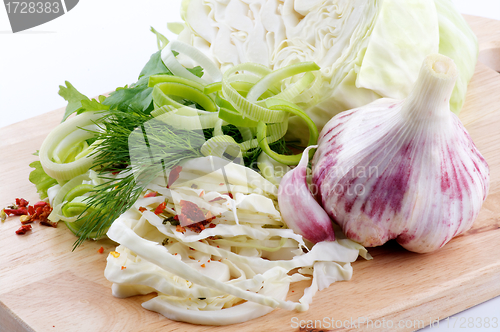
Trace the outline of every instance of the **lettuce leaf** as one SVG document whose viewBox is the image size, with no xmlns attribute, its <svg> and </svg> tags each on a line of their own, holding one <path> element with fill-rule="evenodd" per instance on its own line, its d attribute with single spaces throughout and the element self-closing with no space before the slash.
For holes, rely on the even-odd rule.
<svg viewBox="0 0 500 332">
<path fill-rule="evenodd" d="M 70 115 L 74 113 L 78 110 L 82 108 L 82 101 L 91 101 L 88 97 L 79 92 L 69 81 L 65 81 L 66 86 L 59 85 L 59 95 L 65 99 L 68 103 L 63 118 L 61 122 L 64 122 Z"/>
<path fill-rule="evenodd" d="M 140 112 L 148 114 L 153 110 L 153 106 L 152 93 L 153 89 L 148 86 L 149 77 L 153 75 L 173 75 L 164 64 L 161 58 L 161 50 L 151 55 L 149 60 L 141 71 L 138 82 L 129 87 L 127 86 L 117 89 L 102 103 L 112 109 L 128 112 Z M 202 68 L 198 66 L 187 70 L 191 71 L 196 76 L 200 77 L 204 74 Z"/>
<path fill-rule="evenodd" d="M 96 111 L 105 110 L 109 108 L 109 107 L 101 103 L 107 98 L 102 95 L 98 97 L 98 100 L 89 98 L 81 93 L 69 82 L 65 81 L 66 86 L 60 86 L 59 95 L 69 102 L 66 108 L 65 113 L 61 122 L 64 122 L 71 114 L 75 113 L 80 114 L 86 111 Z"/>
<path fill-rule="evenodd" d="M 51 187 L 57 184 L 56 180 L 47 175 L 43 169 L 40 161 L 35 161 L 28 165 L 35 169 L 30 172 L 29 181 L 35 185 L 36 185 L 37 191 L 41 199 L 44 199 L 49 196 L 47 194 L 47 190 Z"/>
</svg>

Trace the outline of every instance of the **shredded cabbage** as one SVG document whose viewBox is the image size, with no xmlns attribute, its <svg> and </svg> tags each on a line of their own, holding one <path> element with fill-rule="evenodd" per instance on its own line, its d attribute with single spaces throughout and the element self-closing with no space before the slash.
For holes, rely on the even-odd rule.
<svg viewBox="0 0 500 332">
<path fill-rule="evenodd" d="M 315 0 L 233 0 L 229 1 L 209 0 L 183 0 L 182 15 L 184 27 L 179 33 L 178 40 L 194 45 L 217 63 L 222 71 L 244 62 L 256 62 L 275 70 L 291 64 L 306 61 L 314 61 L 322 68 L 308 93 L 291 100 L 305 110 L 320 130 L 331 117 L 342 111 L 359 107 L 382 97 L 401 99 L 407 96 L 416 79 L 422 62 L 427 55 L 438 52 L 452 58 L 456 62 L 460 72 L 458 81 L 450 102 L 451 110 L 458 114 L 464 101 L 467 84 L 472 76 L 477 58 L 477 39 L 455 8 L 450 0 Z M 298 118 L 291 118 L 288 138 L 305 139 L 307 130 Z M 286 80 L 284 85 L 293 84 L 293 80 Z"/>
<path fill-rule="evenodd" d="M 218 158 L 206 157 L 190 160 L 184 164 L 178 180 L 168 189 L 161 185 L 163 179 L 157 179 L 146 188 L 146 192 L 157 192 L 136 201 L 133 207 L 114 222 L 107 233 L 108 237 L 120 244 L 113 253 L 108 256 L 105 277 L 113 283 L 112 290 L 114 296 L 125 297 L 156 292 L 158 296 L 142 304 L 144 308 L 158 312 L 170 319 L 204 325 L 222 325 L 238 323 L 267 314 L 277 307 L 289 310 L 307 310 L 315 293 L 336 281 L 351 279 L 352 273 L 351 263 L 360 255 L 367 259 L 371 258 L 365 248 L 339 235 L 339 241 L 319 243 L 308 249 L 301 236 L 286 228 L 277 209 L 276 187 L 257 173 L 235 163 L 213 168 L 217 171 L 210 172 L 209 164 L 217 165 Z M 180 227 L 172 217 L 180 210 L 179 203 L 180 199 L 192 201 L 206 213 L 216 217 L 202 231 Z M 298 302 L 287 301 L 286 297 L 291 283 L 312 278 L 312 283 Z M 161 213 L 156 208 L 165 201 L 165 207 Z M 226 183 L 223 176 L 222 167 L 225 171 Z M 298 272 L 290 273 L 295 268 Z"/>
</svg>

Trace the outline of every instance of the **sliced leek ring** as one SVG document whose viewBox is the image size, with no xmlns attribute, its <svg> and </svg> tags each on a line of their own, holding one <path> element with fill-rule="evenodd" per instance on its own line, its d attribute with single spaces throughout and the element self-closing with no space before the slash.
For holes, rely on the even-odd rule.
<svg viewBox="0 0 500 332">
<path fill-rule="evenodd" d="M 85 140 L 94 137 L 95 133 L 80 128 L 93 125 L 99 122 L 103 116 L 103 112 L 85 112 L 63 122 L 53 129 L 45 139 L 40 149 L 39 154 L 41 164 L 45 172 L 51 177 L 60 182 L 69 180 L 88 171 L 94 161 L 94 156 L 88 155 L 68 163 L 59 163 L 54 161 L 62 159 L 56 156 L 56 151 L 65 150 L 58 147 L 61 142 L 67 143 L 66 138 L 69 137 L 71 142 L 76 143 L 73 138 L 77 137 L 78 140 Z M 76 132 L 78 134 L 72 134 Z"/>
<path fill-rule="evenodd" d="M 307 114 L 294 104 L 283 100 L 275 99 L 270 99 L 266 101 L 266 105 L 271 109 L 279 109 L 290 113 L 299 117 L 305 121 L 309 129 L 309 140 L 308 145 L 314 145 L 317 143 L 318 135 L 318 129 L 314 123 Z M 290 165 L 297 165 L 301 159 L 302 153 L 294 155 L 284 155 L 274 152 L 269 146 L 269 141 L 267 135 L 268 126 L 263 122 L 259 122 L 257 129 L 257 138 L 260 148 L 268 155 L 275 160 L 283 164 Z M 309 151 L 311 156 L 315 152 Z"/>
<path fill-rule="evenodd" d="M 212 60 L 211 60 L 199 50 L 195 47 L 179 41 L 172 41 L 162 49 L 161 54 L 162 59 L 166 67 L 175 75 L 189 79 L 202 84 L 208 84 L 207 80 L 198 77 L 190 72 L 183 66 L 178 61 L 172 51 L 175 51 L 184 55 L 190 58 L 201 66 L 214 82 L 220 81 L 222 77 L 219 69 Z"/>
</svg>

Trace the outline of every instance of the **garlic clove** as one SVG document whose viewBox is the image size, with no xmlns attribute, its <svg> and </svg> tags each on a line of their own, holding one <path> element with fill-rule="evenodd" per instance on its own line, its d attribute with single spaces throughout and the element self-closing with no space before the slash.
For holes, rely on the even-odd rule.
<svg viewBox="0 0 500 332">
<path fill-rule="evenodd" d="M 317 198 L 331 218 L 340 225 L 346 236 L 366 246 L 378 246 L 394 238 L 406 249 L 417 252 L 429 252 L 440 248 L 454 237 L 468 230 L 476 218 L 488 192 L 489 184 L 489 168 L 457 116 L 449 110 L 449 101 L 458 73 L 453 60 L 441 55 L 431 55 L 426 58 L 414 87 L 407 100 L 381 99 L 362 107 L 342 113 L 331 119 L 321 132 L 316 153 L 313 160 L 313 182 L 318 188 Z"/>
<path fill-rule="evenodd" d="M 278 203 L 282 217 L 287 226 L 297 233 L 301 235 L 306 239 L 314 243 L 325 241 L 334 241 L 335 237 L 332 220 L 313 196 L 310 191 L 307 181 L 307 166 L 309 159 L 309 150 L 318 146 L 310 146 L 304 150 L 298 165 L 292 170 L 286 173 L 281 180 L 278 193 Z"/>
</svg>

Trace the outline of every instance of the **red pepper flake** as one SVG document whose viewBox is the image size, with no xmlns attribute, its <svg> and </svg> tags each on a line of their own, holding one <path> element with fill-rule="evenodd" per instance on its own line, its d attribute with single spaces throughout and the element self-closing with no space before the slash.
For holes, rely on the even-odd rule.
<svg viewBox="0 0 500 332">
<path fill-rule="evenodd" d="M 188 256 L 188 258 L 194 260 L 194 257 L 192 256 Z"/>
<path fill-rule="evenodd" d="M 28 206 L 28 213 L 29 215 L 33 215 L 35 214 L 35 210 L 33 206 Z"/>
<path fill-rule="evenodd" d="M 220 186 L 224 185 L 224 183 L 219 183 Z"/>
<path fill-rule="evenodd" d="M 216 224 L 210 223 L 209 226 L 209 228 L 215 228 L 216 226 Z"/>
<path fill-rule="evenodd" d="M 203 212 L 195 203 L 184 200 L 180 200 L 181 213 L 179 216 L 179 220 L 182 226 L 184 226 L 199 222 L 205 220 L 205 216 Z"/>
<path fill-rule="evenodd" d="M 34 208 L 36 209 L 40 207 L 42 208 L 48 205 L 48 203 L 44 201 L 41 201 L 37 202 L 35 205 L 34 203 Z"/>
<path fill-rule="evenodd" d="M 39 221 L 40 219 L 40 224 L 48 226 L 57 227 L 57 222 L 54 223 L 54 222 L 48 220 L 48 217 L 52 211 L 52 208 L 48 205 L 46 205 L 41 208 L 38 208 L 37 211 L 40 209 L 41 209 L 42 212 L 39 214 L 37 214 Z"/>
<path fill-rule="evenodd" d="M 21 235 L 26 234 L 26 232 L 32 229 L 31 225 L 24 225 L 20 227 L 16 232 L 17 235 Z"/>
<path fill-rule="evenodd" d="M 159 205 L 158 205 L 154 212 L 157 215 L 161 214 L 165 208 L 167 203 L 163 202 Z"/>
<path fill-rule="evenodd" d="M 147 193 L 144 197 L 145 198 L 152 197 L 156 197 L 158 193 L 156 192 L 151 192 Z"/>
<path fill-rule="evenodd" d="M 125 266 L 121 266 L 121 270 L 123 270 L 127 268 Z"/>
<path fill-rule="evenodd" d="M 231 199 L 235 199 L 234 198 L 232 193 L 228 193 L 228 195 Z"/>
<path fill-rule="evenodd" d="M 13 209 L 9 208 L 5 208 L 4 211 L 8 216 L 11 215 L 18 215 L 16 216 L 27 215 L 28 213 L 28 211 L 26 207 L 20 207 Z"/>
<path fill-rule="evenodd" d="M 104 252 L 104 248 L 102 246 L 96 251 L 101 254 Z"/>
<path fill-rule="evenodd" d="M 167 188 L 169 188 L 179 177 L 180 172 L 182 171 L 182 167 L 178 165 L 171 170 L 168 177 L 168 181 Z"/>
<path fill-rule="evenodd" d="M 201 264 L 201 267 L 204 268 L 206 267 L 205 264 Z"/>
<path fill-rule="evenodd" d="M 148 209 L 144 207 L 139 207 L 139 211 L 142 213 Z"/>
<path fill-rule="evenodd" d="M 173 254 L 175 255 L 179 254 L 177 253 Z"/>
<path fill-rule="evenodd" d="M 40 221 L 40 225 L 48 226 L 56 228 L 58 224 L 58 222 L 54 222 L 47 219 L 46 220 L 42 220 Z"/>
<path fill-rule="evenodd" d="M 208 262 L 209 263 L 212 261 L 209 259 Z"/>
<path fill-rule="evenodd" d="M 215 247 L 220 248 L 218 245 Z"/>
<path fill-rule="evenodd" d="M 217 197 L 209 201 L 210 203 L 214 202 L 223 201 L 227 201 L 227 199 L 223 197 Z"/>
<path fill-rule="evenodd" d="M 29 203 L 28 201 L 22 198 L 16 198 L 15 201 L 16 201 L 16 205 L 20 207 L 27 207 Z"/>
<path fill-rule="evenodd" d="M 180 225 L 177 225 L 176 227 L 176 231 L 179 232 L 184 233 L 186 232 L 185 228 Z"/>
</svg>

